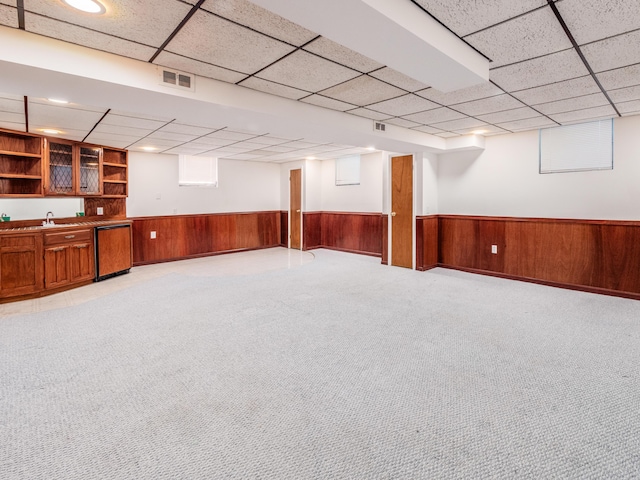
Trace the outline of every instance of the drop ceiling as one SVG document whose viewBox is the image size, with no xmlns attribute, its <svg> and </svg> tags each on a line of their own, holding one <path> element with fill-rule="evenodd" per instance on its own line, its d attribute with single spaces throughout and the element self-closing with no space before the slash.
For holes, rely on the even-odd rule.
<svg viewBox="0 0 640 480">
<path fill-rule="evenodd" d="M 0 0 L 0 25 L 185 72 L 339 112 L 445 138 L 455 138 L 483 129 L 487 136 L 598 119 L 640 114 L 640 0 L 523 0 L 516 2 L 504 0 L 393 0 L 416 4 L 421 15 L 436 19 L 462 41 L 490 60 L 489 82 L 451 92 L 442 92 L 245 0 L 140 0 L 104 1 L 108 14 L 98 17 L 78 13 L 57 0 Z M 66 138 L 136 150 L 151 145 L 157 152 L 200 154 L 243 160 L 280 162 L 307 157 L 328 158 L 367 151 L 364 145 L 355 146 L 239 128 L 235 126 L 192 124 L 187 119 L 161 118 L 142 112 L 129 112 L 76 104 L 56 105 L 42 98 L 26 98 L 19 91 L 0 93 L 0 127 L 18 130 L 52 128 L 64 131 Z"/>
</svg>

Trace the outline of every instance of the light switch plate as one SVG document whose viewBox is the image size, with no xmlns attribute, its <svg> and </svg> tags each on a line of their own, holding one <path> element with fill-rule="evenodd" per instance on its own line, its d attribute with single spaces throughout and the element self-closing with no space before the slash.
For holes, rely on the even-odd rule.
<svg viewBox="0 0 640 480">
<path fill-rule="evenodd" d="M 156 231 L 151 231 L 150 234 L 150 238 L 152 239 L 156 239 Z"/>
<path fill-rule="evenodd" d="M 498 252 L 498 250 L 497 245 L 491 245 L 491 253 L 493 254 L 497 254 Z"/>
<path fill-rule="evenodd" d="M 97 215 L 103 215 L 103 207 L 97 207 Z"/>
</svg>

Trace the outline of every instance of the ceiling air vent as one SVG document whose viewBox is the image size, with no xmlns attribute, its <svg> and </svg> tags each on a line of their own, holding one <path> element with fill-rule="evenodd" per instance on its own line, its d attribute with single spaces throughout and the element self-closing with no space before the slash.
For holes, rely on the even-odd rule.
<svg viewBox="0 0 640 480">
<path fill-rule="evenodd" d="M 194 79 L 193 75 L 173 70 L 170 70 L 162 68 L 159 71 L 161 79 L 161 84 L 166 86 L 170 86 L 178 88 L 185 89 L 194 90 Z"/>
<path fill-rule="evenodd" d="M 374 120 L 374 130 L 376 131 L 385 132 L 386 130 L 386 124 L 381 123 L 379 122 L 375 122 Z"/>
</svg>

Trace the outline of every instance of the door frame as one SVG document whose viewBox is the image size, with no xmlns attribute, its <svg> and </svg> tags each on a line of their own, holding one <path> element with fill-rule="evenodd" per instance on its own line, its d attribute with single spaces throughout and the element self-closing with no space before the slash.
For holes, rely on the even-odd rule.
<svg viewBox="0 0 640 480">
<path fill-rule="evenodd" d="M 291 208 L 291 170 L 301 170 L 300 201 L 301 210 L 300 215 L 300 246 L 299 250 L 304 250 L 304 239 L 303 235 L 304 231 L 304 199 L 305 171 L 304 164 L 300 165 L 291 166 L 287 171 L 288 185 L 288 193 L 287 198 L 288 202 L 287 209 L 287 219 L 288 223 L 287 232 L 288 237 L 287 240 L 287 248 L 291 249 Z"/>
<path fill-rule="evenodd" d="M 412 183 L 413 187 L 412 202 L 412 269 L 416 269 L 416 210 L 417 186 L 416 181 L 417 174 L 416 161 L 417 155 L 414 153 L 388 153 L 384 163 L 383 182 L 384 180 L 383 212 L 386 216 L 387 222 L 387 248 L 388 255 L 387 264 L 393 267 L 392 260 L 393 251 L 392 244 L 391 195 L 392 189 L 391 166 L 391 159 L 394 157 L 412 155 Z"/>
</svg>

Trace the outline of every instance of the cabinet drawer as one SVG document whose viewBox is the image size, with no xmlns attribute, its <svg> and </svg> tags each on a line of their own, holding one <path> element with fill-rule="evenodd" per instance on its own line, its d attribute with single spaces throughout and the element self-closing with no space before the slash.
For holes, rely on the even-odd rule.
<svg viewBox="0 0 640 480">
<path fill-rule="evenodd" d="M 0 237 L 0 247 L 19 247 L 26 246 L 35 247 L 35 235 L 10 236 L 2 235 Z"/>
<path fill-rule="evenodd" d="M 44 236 L 44 242 L 45 246 L 60 244 L 91 241 L 93 236 L 93 229 L 87 229 L 85 230 L 74 230 L 52 233 L 46 233 Z"/>
</svg>

